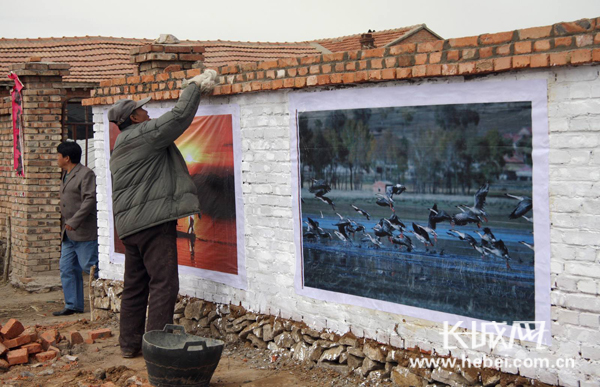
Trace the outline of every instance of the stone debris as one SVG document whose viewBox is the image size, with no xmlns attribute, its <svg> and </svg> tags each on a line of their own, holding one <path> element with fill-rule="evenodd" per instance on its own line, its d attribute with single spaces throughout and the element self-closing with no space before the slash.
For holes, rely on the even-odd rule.
<svg viewBox="0 0 600 387">
<path fill-rule="evenodd" d="M 262 315 L 246 310 L 243 306 L 217 304 L 192 297 L 180 296 L 175 307 L 174 323 L 184 326 L 186 333 L 221 339 L 230 344 L 241 342 L 247 347 L 259 351 L 270 351 L 270 363 L 276 364 L 283 355 L 309 369 L 316 367 L 334 371 L 342 375 L 356 374 L 364 377 L 364 385 L 392 384 L 398 386 L 428 386 L 432 385 L 461 386 L 495 386 L 501 380 L 509 385 L 518 379 L 521 383 L 526 378 L 487 368 L 462 370 L 458 361 L 456 369 L 410 368 L 410 359 L 427 357 L 436 358 L 435 354 L 415 348 L 398 348 L 386 343 L 380 343 L 370 339 L 356 337 L 351 331 L 342 335 L 328 330 L 319 331 L 312 328 L 303 322 L 287 320 L 274 316 Z M 96 305 L 109 306 L 94 311 L 94 319 L 105 316 L 116 306 L 120 306 L 118 298 L 122 292 L 122 283 L 118 281 L 106 280 L 93 281 L 94 297 L 103 299 Z M 532 379 L 522 386 L 531 386 L 535 384 Z"/>
</svg>

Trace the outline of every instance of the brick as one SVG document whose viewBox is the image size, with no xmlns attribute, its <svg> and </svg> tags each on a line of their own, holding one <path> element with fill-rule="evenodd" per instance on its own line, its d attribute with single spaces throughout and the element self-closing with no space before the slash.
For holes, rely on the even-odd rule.
<svg viewBox="0 0 600 387">
<path fill-rule="evenodd" d="M 385 67 L 388 68 L 392 68 L 396 67 L 397 63 L 397 58 L 393 57 L 390 57 L 385 59 Z"/>
<path fill-rule="evenodd" d="M 334 72 L 343 72 L 345 67 L 344 63 L 336 63 L 335 65 Z M 359 62 L 350 62 L 355 64 L 359 63 L 359 67 L 360 65 L 360 63 Z M 362 64 L 363 62 L 366 66 L 366 61 L 361 61 Z"/>
<path fill-rule="evenodd" d="M 450 76 L 457 75 L 458 73 L 458 65 L 456 64 L 443 64 L 441 69 L 442 75 L 446 76 Z"/>
<path fill-rule="evenodd" d="M 10 365 L 9 364 L 6 360 L 2 359 L 0 359 L 0 370 L 5 370 L 9 369 Z"/>
<path fill-rule="evenodd" d="M 559 52 L 557 53 L 551 53 L 550 56 L 550 66 L 563 66 L 568 64 L 569 60 L 569 56 L 568 52 Z"/>
<path fill-rule="evenodd" d="M 493 61 L 491 60 L 480 60 L 475 63 L 475 72 L 478 73 L 484 73 L 493 71 Z"/>
<path fill-rule="evenodd" d="M 510 55 L 512 50 L 513 45 L 512 44 L 508 44 L 506 45 L 500 46 L 496 48 L 496 54 L 499 55 L 504 55 L 502 56 Z"/>
<path fill-rule="evenodd" d="M 600 62 L 600 49 L 594 49 L 592 53 L 592 60 L 595 62 Z"/>
<path fill-rule="evenodd" d="M 308 65 L 318 63 L 322 62 L 321 61 L 321 56 L 319 55 L 315 56 L 307 56 L 300 58 L 300 64 L 304 65 Z"/>
<path fill-rule="evenodd" d="M 531 58 L 529 57 L 531 56 L 517 56 L 513 57 L 513 68 L 524 68 L 529 67 Z"/>
<path fill-rule="evenodd" d="M 460 51 L 458 50 L 449 50 L 451 51 L 447 51 L 446 55 L 447 61 L 458 61 L 460 58 Z"/>
<path fill-rule="evenodd" d="M 537 54 L 531 56 L 531 67 L 548 67 L 549 65 L 549 55 L 547 54 Z"/>
<path fill-rule="evenodd" d="M 396 71 L 394 68 L 387 68 L 381 71 L 382 77 L 382 79 L 391 80 L 391 79 L 395 79 Z"/>
<path fill-rule="evenodd" d="M 533 51 L 538 52 L 543 51 L 547 51 L 551 49 L 551 41 L 547 39 L 543 39 L 545 40 L 539 40 L 533 43 Z"/>
<path fill-rule="evenodd" d="M 315 75 L 311 75 L 313 76 L 309 76 L 306 81 L 307 86 L 314 86 L 318 84 L 317 76 Z"/>
<path fill-rule="evenodd" d="M 331 74 L 330 77 L 330 82 L 333 84 L 337 84 L 342 83 L 342 75 L 340 74 Z"/>
<path fill-rule="evenodd" d="M 536 27 L 518 30 L 517 32 L 519 40 L 530 39 L 536 39 L 549 37 L 552 30 L 552 26 L 546 26 L 542 27 Z"/>
<path fill-rule="evenodd" d="M 573 38 L 571 37 L 558 37 L 554 39 L 554 45 L 556 48 L 559 47 L 567 47 L 571 46 L 573 42 Z"/>
<path fill-rule="evenodd" d="M 488 58 L 492 56 L 493 54 L 494 48 L 492 47 L 484 47 L 479 49 L 479 57 L 483 59 L 484 58 Z"/>
<path fill-rule="evenodd" d="M 4 338 L 5 339 L 10 339 L 14 338 L 18 336 L 24 331 L 24 327 L 23 326 L 18 320 L 14 319 L 9 319 L 7 323 L 3 326 L 0 332 Z"/>
<path fill-rule="evenodd" d="M 306 86 L 306 77 L 296 77 L 294 80 L 294 87 L 297 88 L 302 88 Z"/>
<path fill-rule="evenodd" d="M 449 46 L 453 48 L 461 47 L 478 46 L 478 38 L 477 36 L 474 36 L 470 37 L 456 38 L 450 39 L 448 40 Z"/>
<path fill-rule="evenodd" d="M 592 51 L 589 49 L 579 49 L 581 50 L 577 50 L 571 51 L 571 64 L 576 64 L 587 63 L 591 61 L 592 55 Z"/>
<path fill-rule="evenodd" d="M 347 59 L 350 60 L 356 60 L 361 58 L 362 51 L 354 50 L 356 51 L 348 51 L 347 54 Z"/>
<path fill-rule="evenodd" d="M 364 82 L 369 79 L 369 73 L 368 75 L 366 71 L 357 71 L 355 76 L 354 79 L 357 82 Z"/>
<path fill-rule="evenodd" d="M 31 339 L 29 335 L 21 335 L 13 339 L 5 340 L 2 344 L 9 349 L 18 347 L 25 344 L 29 343 Z"/>
<path fill-rule="evenodd" d="M 460 63 L 458 66 L 458 74 L 464 75 L 465 74 L 471 74 L 475 72 L 475 63 L 473 62 L 468 62 L 464 63 Z"/>
<path fill-rule="evenodd" d="M 416 44 L 412 43 L 410 44 L 404 44 L 391 47 L 390 46 L 389 53 L 390 55 L 394 55 L 409 54 L 414 53 L 416 50 Z"/>
<path fill-rule="evenodd" d="M 6 353 L 8 352 L 8 348 L 2 343 L 0 343 L 0 356 L 2 356 Z"/>
<path fill-rule="evenodd" d="M 277 90 L 283 88 L 283 80 L 281 79 L 277 79 L 272 82 L 272 88 L 273 90 Z M 235 93 L 235 85 L 233 85 L 231 92 L 234 93 Z"/>
<path fill-rule="evenodd" d="M 426 73 L 427 70 L 425 65 L 421 65 L 419 66 L 414 66 L 412 70 L 412 77 L 423 77 L 427 74 Z"/>
<path fill-rule="evenodd" d="M 60 354 L 60 349 L 56 348 L 58 347 L 53 346 L 49 346 L 48 351 L 53 351 L 57 353 L 57 355 Z"/>
<path fill-rule="evenodd" d="M 416 65 L 423 65 L 427 63 L 428 55 L 426 54 L 417 54 L 414 56 L 415 64 Z"/>
<path fill-rule="evenodd" d="M 484 34 L 479 37 L 481 44 L 486 45 L 496 45 L 512 41 L 514 36 L 514 31 L 507 31 L 509 32 L 504 32 L 492 34 Z"/>
<path fill-rule="evenodd" d="M 262 62 L 258 64 L 258 69 L 264 70 L 277 68 L 279 67 L 278 60 L 273 60 L 275 61 L 268 61 Z"/>
<path fill-rule="evenodd" d="M 444 40 L 437 40 L 435 41 L 420 43 L 417 46 L 417 52 L 424 53 L 439 51 L 442 51 L 444 44 Z"/>
<path fill-rule="evenodd" d="M 69 332 L 69 341 L 71 344 L 72 345 L 80 344 L 84 342 L 84 340 L 80 332 L 76 331 L 71 331 L 73 332 Z"/>
<path fill-rule="evenodd" d="M 586 35 L 575 36 L 576 47 L 585 47 L 594 44 L 594 36 L 590 34 Z"/>
<path fill-rule="evenodd" d="M 399 67 L 408 67 L 413 65 L 413 56 L 401 56 L 397 58 Z"/>
<path fill-rule="evenodd" d="M 320 72 L 320 66 L 318 65 L 314 65 L 309 67 L 309 73 L 312 74 L 319 74 Z"/>
<path fill-rule="evenodd" d="M 179 60 L 184 61 L 203 61 L 204 59 L 204 55 L 200 54 L 178 54 Z"/>
<path fill-rule="evenodd" d="M 320 85 L 327 85 L 331 83 L 330 79 L 330 75 L 324 74 L 326 75 L 318 75 L 317 78 L 317 83 Z"/>
<path fill-rule="evenodd" d="M 478 54 L 478 49 L 464 49 L 466 50 L 462 50 L 462 59 L 465 60 L 469 60 L 476 59 Z"/>
<path fill-rule="evenodd" d="M 494 59 L 494 70 L 497 71 L 509 70 L 512 66 L 512 58 L 510 57 L 505 57 L 503 58 L 498 58 Z"/>
<path fill-rule="evenodd" d="M 331 73 L 332 71 L 332 66 L 329 64 L 325 64 L 321 66 L 321 72 L 324 73 Z"/>
<path fill-rule="evenodd" d="M 284 87 L 287 88 L 294 87 L 295 82 L 295 78 L 286 78 L 288 79 L 284 79 Z"/>
<path fill-rule="evenodd" d="M 323 58 L 323 62 L 328 62 L 343 61 L 344 59 L 344 52 L 337 52 L 339 53 L 323 54 L 322 60 Z"/>
<path fill-rule="evenodd" d="M 342 82 L 346 84 L 350 84 L 355 82 L 355 73 L 344 73 L 342 76 Z"/>
<path fill-rule="evenodd" d="M 34 354 L 39 353 L 43 351 L 42 345 L 39 343 L 28 343 L 30 344 L 23 345 L 22 349 L 23 348 L 27 350 L 28 354 Z"/>
<path fill-rule="evenodd" d="M 23 364 L 29 363 L 28 362 L 28 354 L 27 349 L 25 349 L 21 348 L 21 349 L 12 350 L 7 353 L 7 360 L 10 365 Z"/>
<path fill-rule="evenodd" d="M 42 342 L 42 345 L 45 350 L 47 350 L 49 346 L 55 345 L 57 342 L 58 335 L 58 331 L 54 329 L 53 329 L 46 331 L 39 335 Z"/>
<path fill-rule="evenodd" d="M 382 69 L 383 67 L 383 60 L 381 59 L 373 59 L 370 61 L 371 69 Z"/>
<path fill-rule="evenodd" d="M 588 19 L 582 19 L 577 21 L 571 22 L 558 23 L 554 25 L 554 31 L 556 35 L 562 35 L 575 33 L 579 33 L 589 31 L 593 29 L 593 26 Z"/>
<path fill-rule="evenodd" d="M 54 351 L 46 351 L 44 352 L 43 352 L 35 354 L 35 359 L 40 362 L 43 362 L 48 361 L 54 359 L 57 355 L 58 354 Z"/>
<path fill-rule="evenodd" d="M 385 52 L 385 48 L 375 48 L 377 49 L 364 50 L 362 54 L 362 58 L 381 58 L 384 56 Z"/>
<path fill-rule="evenodd" d="M 514 50 L 515 54 L 522 54 L 531 53 L 532 49 L 532 42 L 530 41 L 525 41 L 521 42 L 516 42 L 514 45 Z"/>
</svg>

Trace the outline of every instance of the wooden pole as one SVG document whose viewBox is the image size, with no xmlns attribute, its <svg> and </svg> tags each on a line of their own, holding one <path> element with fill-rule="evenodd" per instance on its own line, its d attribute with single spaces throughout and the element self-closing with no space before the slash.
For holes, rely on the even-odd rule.
<svg viewBox="0 0 600 387">
<path fill-rule="evenodd" d="M 4 264 L 3 279 L 6 283 L 7 282 L 9 278 L 9 270 L 11 255 L 11 217 L 7 215 L 7 245 L 4 260 Z"/>
<path fill-rule="evenodd" d="M 95 265 L 90 268 L 89 282 L 89 286 L 88 293 L 89 291 L 90 312 L 90 321 L 94 321 L 94 302 L 93 304 L 94 296 L 93 291 L 92 282 L 95 278 L 94 279 L 96 269 Z"/>
</svg>

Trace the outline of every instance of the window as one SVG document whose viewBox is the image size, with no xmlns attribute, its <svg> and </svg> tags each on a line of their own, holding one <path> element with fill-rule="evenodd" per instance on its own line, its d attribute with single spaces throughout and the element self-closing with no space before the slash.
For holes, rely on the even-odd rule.
<svg viewBox="0 0 600 387">
<path fill-rule="evenodd" d="M 93 162 L 88 156 L 91 150 L 91 145 L 90 140 L 93 140 L 93 119 L 92 108 L 89 106 L 82 106 L 81 102 L 81 98 L 71 98 L 63 103 L 62 126 L 62 137 L 63 141 L 69 139 L 76 141 L 82 148 L 82 163 L 89 167 Z"/>
</svg>

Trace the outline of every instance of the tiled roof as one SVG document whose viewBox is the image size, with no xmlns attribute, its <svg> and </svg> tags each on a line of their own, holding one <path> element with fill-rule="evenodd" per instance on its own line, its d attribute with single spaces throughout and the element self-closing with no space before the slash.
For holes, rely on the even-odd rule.
<svg viewBox="0 0 600 387">
<path fill-rule="evenodd" d="M 316 40 L 314 41 L 332 52 L 339 52 L 346 51 L 361 50 L 361 45 L 360 40 L 362 34 L 357 34 L 335 38 L 333 38 Z M 421 29 L 424 25 L 416 25 L 400 28 L 373 32 L 371 33 L 375 41 L 375 48 L 384 47 L 390 43 L 395 41 L 407 35 L 415 30 Z"/>
<path fill-rule="evenodd" d="M 133 74 L 138 65 L 130 63 L 130 48 L 152 43 L 152 40 L 105 37 L 79 37 L 48 38 L 28 39 L 0 39 L 0 74 L 7 74 L 9 65 L 27 61 L 29 57 L 39 56 L 43 62 L 52 62 L 67 63 L 71 65 L 70 74 L 63 79 L 67 82 L 95 82 Z M 202 45 L 206 48 L 204 62 L 206 66 L 216 67 L 228 64 L 235 64 L 301 56 L 321 54 L 318 50 L 308 43 L 272 43 L 250 42 L 214 41 L 183 41 L 182 44 Z"/>
<path fill-rule="evenodd" d="M 38 56 L 45 62 L 67 63 L 71 65 L 70 74 L 63 79 L 68 82 L 98 82 L 105 79 L 109 79 L 134 73 L 137 66 L 130 63 L 129 50 L 134 47 L 150 43 L 152 40 L 105 37 L 86 37 L 39 38 L 35 39 L 0 39 L 0 73 L 3 79 L 8 72 L 8 67 L 12 64 L 26 62 L 30 56 Z"/>
<path fill-rule="evenodd" d="M 225 65 L 233 65 L 250 62 L 276 60 L 277 59 L 320 54 L 321 52 L 308 43 L 277 43 L 255 42 L 215 41 L 187 41 L 182 44 L 196 44 L 204 46 L 206 49 L 204 53 L 204 64 L 209 67 L 217 67 Z"/>
<path fill-rule="evenodd" d="M 42 62 L 67 63 L 71 65 L 70 74 L 63 79 L 67 82 L 96 82 L 134 74 L 137 65 L 130 63 L 130 50 L 135 47 L 152 43 L 150 39 L 99 37 L 76 37 L 21 39 L 0 39 L 0 76 L 3 80 L 10 64 L 26 62 L 32 56 L 40 56 Z M 181 44 L 205 46 L 204 65 L 211 67 L 306 56 L 313 56 L 328 52 L 360 50 L 360 34 L 330 39 L 323 39 L 310 42 L 285 43 L 219 41 L 182 41 Z M 422 29 L 424 24 L 372 33 L 376 47 L 381 47 L 409 35 L 416 30 Z"/>
</svg>

